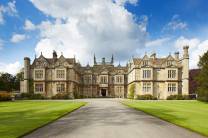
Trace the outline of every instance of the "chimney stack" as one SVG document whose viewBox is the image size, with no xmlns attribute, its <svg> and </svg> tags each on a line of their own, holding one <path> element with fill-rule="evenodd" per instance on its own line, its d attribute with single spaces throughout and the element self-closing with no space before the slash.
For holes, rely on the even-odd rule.
<svg viewBox="0 0 208 138">
<path fill-rule="evenodd" d="M 178 60 L 179 60 L 179 52 L 175 52 L 175 59 Z"/>
</svg>

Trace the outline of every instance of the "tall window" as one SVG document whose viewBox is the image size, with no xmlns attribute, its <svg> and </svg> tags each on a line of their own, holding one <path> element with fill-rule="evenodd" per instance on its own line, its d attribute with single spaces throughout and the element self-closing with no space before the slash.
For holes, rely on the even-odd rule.
<svg viewBox="0 0 208 138">
<path fill-rule="evenodd" d="M 176 83 L 168 83 L 168 92 L 176 92 Z"/>
<path fill-rule="evenodd" d="M 64 79 L 65 77 L 65 70 L 61 69 L 57 69 L 56 72 L 56 78 L 60 79 Z"/>
<path fill-rule="evenodd" d="M 122 76 L 116 76 L 116 82 L 118 83 L 122 83 L 123 81 L 123 80 Z"/>
<path fill-rule="evenodd" d="M 63 84 L 57 84 L 56 87 L 57 92 L 65 92 L 65 85 Z"/>
<path fill-rule="evenodd" d="M 120 97 L 123 91 L 123 87 L 118 86 L 117 89 L 118 96 Z"/>
<path fill-rule="evenodd" d="M 149 82 L 144 82 L 143 85 L 143 92 L 150 92 L 151 90 L 151 83 Z"/>
<path fill-rule="evenodd" d="M 43 92 L 43 84 L 35 84 L 35 92 Z"/>
<path fill-rule="evenodd" d="M 101 83 L 105 84 L 108 83 L 107 80 L 107 76 L 101 76 L 100 80 L 101 78 L 100 82 L 101 80 Z"/>
<path fill-rule="evenodd" d="M 84 81 L 86 84 L 90 84 L 91 82 L 91 77 L 92 76 L 88 75 L 84 77 Z"/>
<path fill-rule="evenodd" d="M 143 78 L 151 78 L 151 70 L 143 70 Z"/>
<path fill-rule="evenodd" d="M 43 70 L 35 70 L 35 78 L 38 79 L 42 79 L 43 77 Z"/>
<path fill-rule="evenodd" d="M 176 78 L 176 70 L 168 70 L 168 78 Z"/>
</svg>

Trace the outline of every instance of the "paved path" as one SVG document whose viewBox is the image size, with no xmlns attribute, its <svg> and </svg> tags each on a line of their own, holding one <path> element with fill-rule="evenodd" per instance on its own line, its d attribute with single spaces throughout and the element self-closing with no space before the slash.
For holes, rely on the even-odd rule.
<svg viewBox="0 0 208 138">
<path fill-rule="evenodd" d="M 83 107 L 48 125 L 35 131 L 25 138 L 202 138 L 202 136 L 185 129 L 151 116 L 139 111 L 134 110 L 127 107 L 121 104 L 118 99 L 85 99 L 89 104 Z"/>
</svg>

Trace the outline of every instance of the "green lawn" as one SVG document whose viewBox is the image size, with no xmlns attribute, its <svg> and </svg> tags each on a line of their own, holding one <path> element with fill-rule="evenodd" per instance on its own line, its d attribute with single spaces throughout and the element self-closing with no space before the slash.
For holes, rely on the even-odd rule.
<svg viewBox="0 0 208 138">
<path fill-rule="evenodd" d="M 144 101 L 128 100 L 124 100 L 122 103 L 128 106 L 147 113 L 165 120 L 183 127 L 187 128 L 191 130 L 202 134 L 208 136 L 208 104 L 206 103 L 201 102 L 197 101 L 178 101 L 174 100 L 168 101 Z"/>
<path fill-rule="evenodd" d="M 31 131 L 48 123 L 55 120 L 68 113 L 86 104 L 83 102 L 63 101 L 17 101 L 15 102 L 0 102 L 0 137 L 3 138 L 12 138 L 21 136 Z"/>
</svg>

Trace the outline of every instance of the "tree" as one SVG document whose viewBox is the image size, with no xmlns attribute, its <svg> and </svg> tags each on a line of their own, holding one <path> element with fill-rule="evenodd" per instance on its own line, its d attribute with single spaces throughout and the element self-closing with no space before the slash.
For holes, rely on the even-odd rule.
<svg viewBox="0 0 208 138">
<path fill-rule="evenodd" d="M 13 84 L 15 80 L 14 76 L 8 73 L 1 73 L 0 76 L 0 90 L 6 91 L 10 92 L 8 91 L 12 91 L 13 85 Z"/>
<path fill-rule="evenodd" d="M 196 80 L 196 78 L 199 74 L 200 73 L 200 69 L 193 69 L 189 70 L 189 94 L 196 94 L 197 88 L 198 88 L 198 84 Z"/>
<path fill-rule="evenodd" d="M 20 90 L 20 81 L 24 80 L 23 79 L 23 72 L 20 72 L 16 74 L 13 88 L 15 90 Z"/>
<path fill-rule="evenodd" d="M 23 72 L 18 73 L 16 74 L 18 75 L 14 76 L 8 73 L 0 73 L 0 90 L 5 91 L 6 91 L 10 92 L 14 90 L 19 90 L 20 88 L 20 82 L 23 78 Z"/>
<path fill-rule="evenodd" d="M 130 84 L 128 93 L 127 98 L 132 99 L 134 98 L 135 90 L 135 84 Z"/>
<path fill-rule="evenodd" d="M 198 85 L 197 92 L 198 96 L 198 100 L 205 101 L 207 101 L 208 103 L 208 50 L 201 58 L 200 56 L 200 60 L 198 64 L 198 65 L 201 70 L 198 76 L 197 75 L 197 80 L 196 78 Z"/>
</svg>

